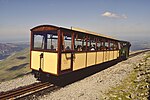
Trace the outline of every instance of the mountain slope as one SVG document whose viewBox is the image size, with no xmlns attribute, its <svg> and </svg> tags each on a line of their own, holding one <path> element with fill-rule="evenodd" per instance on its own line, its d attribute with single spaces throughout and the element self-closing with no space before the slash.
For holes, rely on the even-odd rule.
<svg viewBox="0 0 150 100">
<path fill-rule="evenodd" d="M 19 52 L 14 53 L 2 61 L 0 63 L 0 82 L 3 81 L 9 80 L 23 75 L 28 73 L 32 71 L 30 69 L 29 66 L 29 62 L 30 58 L 29 53 L 29 48 L 27 48 Z"/>
</svg>

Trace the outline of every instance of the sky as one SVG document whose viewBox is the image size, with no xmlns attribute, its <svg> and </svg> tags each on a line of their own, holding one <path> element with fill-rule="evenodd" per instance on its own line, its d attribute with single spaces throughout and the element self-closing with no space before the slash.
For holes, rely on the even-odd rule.
<svg viewBox="0 0 150 100">
<path fill-rule="evenodd" d="M 0 0 L 0 42 L 26 41 L 29 41 L 30 35 L 30 29 L 38 25 L 47 24 L 66 27 L 69 28 L 72 26 L 81 28 L 107 35 L 112 36 L 112 37 L 124 40 L 134 40 L 141 41 L 150 40 L 150 5 L 150 0 Z"/>
</svg>

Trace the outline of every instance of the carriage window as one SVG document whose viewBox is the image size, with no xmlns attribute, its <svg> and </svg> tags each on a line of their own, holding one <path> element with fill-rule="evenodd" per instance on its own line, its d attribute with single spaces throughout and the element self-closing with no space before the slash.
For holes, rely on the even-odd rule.
<svg viewBox="0 0 150 100">
<path fill-rule="evenodd" d="M 96 50 L 96 43 L 93 39 L 91 42 L 90 49 L 92 51 Z"/>
<path fill-rule="evenodd" d="M 33 47 L 34 45 L 33 49 L 36 50 L 54 50 L 52 51 L 57 50 L 57 43 L 58 37 L 56 33 L 35 33 L 33 37 L 34 37 L 33 41 L 34 40 L 33 44 L 34 42 Z"/>
<path fill-rule="evenodd" d="M 103 41 L 99 39 L 97 42 L 97 50 L 103 50 Z"/>
<path fill-rule="evenodd" d="M 62 34 L 62 38 L 63 36 L 62 41 L 62 50 L 64 51 L 71 50 L 71 45 L 72 39 L 71 35 L 67 34 Z"/>
<path fill-rule="evenodd" d="M 52 50 L 57 50 L 57 44 L 58 36 L 51 34 L 47 34 L 47 49 Z"/>
<path fill-rule="evenodd" d="M 114 46 L 113 42 L 110 42 L 110 50 L 114 50 Z"/>
<path fill-rule="evenodd" d="M 116 46 L 117 49 L 121 49 L 121 44 L 122 43 L 118 42 L 118 46 Z M 117 44 L 116 43 L 116 45 L 117 45 Z"/>
<path fill-rule="evenodd" d="M 114 42 L 114 50 L 118 50 L 119 48 L 118 47 L 118 43 L 116 42 Z M 119 45 L 119 47 L 120 47 L 120 46 Z"/>
<path fill-rule="evenodd" d="M 86 38 L 84 34 L 76 34 L 75 36 L 75 40 L 74 49 L 77 51 L 85 51 L 86 49 Z"/>
<path fill-rule="evenodd" d="M 34 49 L 44 49 L 44 43 L 45 39 L 44 35 L 36 34 L 34 34 Z"/>
<path fill-rule="evenodd" d="M 101 42 L 99 40 L 97 43 L 97 50 L 100 50 L 101 44 Z"/>
<path fill-rule="evenodd" d="M 104 50 L 105 49 L 104 44 L 105 43 L 104 40 L 99 41 L 101 42 L 100 50 Z"/>
<path fill-rule="evenodd" d="M 82 51 L 82 39 L 77 39 L 76 37 L 75 42 L 75 46 L 74 47 L 76 51 Z"/>
<path fill-rule="evenodd" d="M 103 50 L 109 50 L 108 45 L 109 47 L 109 45 L 108 41 L 105 41 L 105 49 Z"/>
<path fill-rule="evenodd" d="M 89 51 L 92 51 L 96 50 L 96 43 L 95 38 L 91 36 L 88 40 L 88 47 L 87 47 Z"/>
</svg>

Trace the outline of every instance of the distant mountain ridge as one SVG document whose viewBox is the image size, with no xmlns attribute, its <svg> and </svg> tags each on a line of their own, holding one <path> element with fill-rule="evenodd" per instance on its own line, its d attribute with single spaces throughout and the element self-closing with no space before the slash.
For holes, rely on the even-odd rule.
<svg viewBox="0 0 150 100">
<path fill-rule="evenodd" d="M 133 41 L 135 42 L 131 42 L 131 51 L 135 51 L 139 50 L 150 49 L 150 41 L 145 42 L 143 41 L 144 42 L 140 41 Z"/>
<path fill-rule="evenodd" d="M 6 58 L 13 53 L 16 52 L 20 51 L 30 46 L 29 45 L 28 43 L 0 43 L 0 60 L 2 60 Z"/>
</svg>

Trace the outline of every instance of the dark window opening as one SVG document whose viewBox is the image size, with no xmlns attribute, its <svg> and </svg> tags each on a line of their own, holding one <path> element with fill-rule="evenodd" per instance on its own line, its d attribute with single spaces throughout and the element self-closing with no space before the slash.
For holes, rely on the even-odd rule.
<svg viewBox="0 0 150 100">
<path fill-rule="evenodd" d="M 72 44 L 72 35 L 68 33 L 65 34 L 64 32 L 62 35 L 62 51 L 66 51 L 71 50 L 73 49 L 71 48 L 72 46 L 71 47 Z"/>
<path fill-rule="evenodd" d="M 97 50 L 99 51 L 103 50 L 103 41 L 100 39 L 98 39 L 97 42 Z"/>
<path fill-rule="evenodd" d="M 108 41 L 105 41 L 105 50 L 109 50 L 109 45 Z"/>
<path fill-rule="evenodd" d="M 119 46 L 117 45 L 121 45 L 117 43 L 119 42 L 114 42 L 114 50 L 117 50 L 121 47 Z"/>
<path fill-rule="evenodd" d="M 56 51 L 58 46 L 57 44 L 58 36 L 50 34 L 47 34 L 47 49 Z"/>
<path fill-rule="evenodd" d="M 88 41 L 88 45 L 87 49 L 90 51 L 95 51 L 96 49 L 96 38 L 93 36 L 91 36 L 89 37 L 87 43 Z"/>
<path fill-rule="evenodd" d="M 85 51 L 86 49 L 86 36 L 83 34 L 76 34 L 75 37 L 75 42 L 74 47 L 75 51 Z"/>
<path fill-rule="evenodd" d="M 114 46 L 113 42 L 110 42 L 110 50 L 114 50 Z"/>
</svg>

